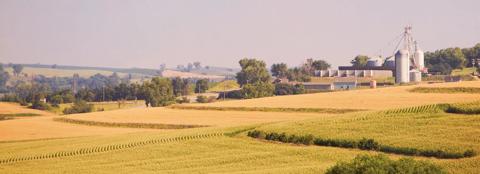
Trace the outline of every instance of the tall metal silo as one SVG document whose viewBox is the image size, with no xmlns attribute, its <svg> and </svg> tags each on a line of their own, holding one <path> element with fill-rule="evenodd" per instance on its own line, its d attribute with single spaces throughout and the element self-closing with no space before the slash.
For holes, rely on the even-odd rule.
<svg viewBox="0 0 480 174">
<path fill-rule="evenodd" d="M 395 68 L 396 72 L 395 81 L 397 83 L 408 83 L 410 79 L 409 75 L 409 61 L 410 63 L 409 56 L 409 52 L 406 50 L 403 49 L 398 51 L 397 52 L 395 55 Z"/>
<path fill-rule="evenodd" d="M 423 71 L 424 69 L 424 52 L 422 50 L 417 47 L 416 50 L 416 52 L 414 54 L 414 61 L 416 65 L 415 66 L 419 71 Z"/>
</svg>

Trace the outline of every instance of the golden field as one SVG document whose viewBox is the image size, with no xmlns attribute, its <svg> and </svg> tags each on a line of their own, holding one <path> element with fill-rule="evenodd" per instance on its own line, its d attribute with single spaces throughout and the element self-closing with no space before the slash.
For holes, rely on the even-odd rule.
<svg viewBox="0 0 480 174">
<path fill-rule="evenodd" d="M 279 96 L 245 100 L 237 100 L 204 104 L 192 104 L 192 106 L 236 107 L 253 107 L 294 108 L 328 108 L 351 109 L 356 109 L 379 110 L 416 106 L 438 103 L 450 103 L 474 101 L 480 99 L 480 94 L 450 94 L 428 93 L 412 93 L 407 90 L 417 87 L 480 87 L 480 81 L 469 81 L 467 82 L 447 83 L 427 84 L 371 89 L 366 89 L 345 91 L 322 93 L 297 95 L 291 96 Z"/>
<path fill-rule="evenodd" d="M 392 108 L 402 108 L 427 104 L 468 102 L 480 99 L 479 94 L 466 94 L 414 93 L 407 91 L 417 86 L 428 87 L 480 87 L 480 82 L 462 82 L 458 83 L 427 84 L 374 89 L 369 89 L 245 100 L 218 102 L 207 104 L 188 104 L 193 106 L 246 107 L 330 108 L 366 109 L 369 111 L 341 114 L 332 114 L 289 112 L 215 111 L 207 110 L 189 110 L 162 108 L 132 108 L 82 114 L 58 116 L 47 113 L 43 116 L 22 118 L 0 121 L 0 173 L 189 173 L 321 173 L 337 162 L 350 160 L 358 154 L 377 154 L 377 152 L 331 147 L 295 145 L 257 140 L 246 136 L 246 131 L 254 129 L 268 131 L 285 132 L 293 134 L 313 134 L 320 137 L 351 139 L 372 138 L 383 144 L 424 149 L 440 149 L 448 151 L 462 151 L 468 148 L 480 152 L 480 117 L 474 115 L 450 114 L 436 111 L 387 113 L 382 111 Z M 54 117 L 88 121 L 116 123 L 195 124 L 209 127 L 182 129 L 149 129 L 114 127 L 75 124 L 53 121 Z M 479 156 L 471 158 L 455 159 L 442 159 L 419 157 L 413 158 L 431 161 L 443 167 L 451 173 L 477 173 L 480 169 Z M 10 103 L 0 103 L 0 112 L 19 113 L 34 111 Z M 403 155 L 386 154 L 395 159 Z"/>
</svg>

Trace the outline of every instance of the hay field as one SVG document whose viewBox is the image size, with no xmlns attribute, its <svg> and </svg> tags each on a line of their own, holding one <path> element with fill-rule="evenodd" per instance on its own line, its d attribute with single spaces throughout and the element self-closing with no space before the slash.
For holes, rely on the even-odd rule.
<svg viewBox="0 0 480 174">
<path fill-rule="evenodd" d="M 442 94 L 412 93 L 407 90 L 417 87 L 480 87 L 480 81 L 464 81 L 466 82 L 449 83 L 427 84 L 383 88 L 355 90 L 324 93 L 308 94 L 289 96 L 279 96 L 255 99 L 243 100 L 237 100 L 204 104 L 198 104 L 200 106 L 231 107 L 270 107 L 279 108 L 283 107 L 292 108 L 340 108 L 378 110 L 415 106 L 438 103 L 451 103 L 472 101 L 480 99 L 480 94 Z M 197 104 L 190 104 L 195 107 Z"/>
<path fill-rule="evenodd" d="M 81 114 L 75 114 L 67 116 L 69 118 L 80 120 L 121 123 L 150 123 L 173 124 L 202 125 L 207 125 L 217 127 L 227 127 L 252 124 L 295 120 L 299 120 L 322 117 L 331 117 L 335 115 L 331 114 L 296 113 L 283 113 L 261 112 L 226 111 L 209 111 L 185 110 L 162 108 L 135 108 L 131 109 L 127 109 L 104 112 L 100 112 Z"/>
<path fill-rule="evenodd" d="M 17 103 L 0 102 L 0 114 L 12 114 L 29 113 L 41 115 L 46 115 L 44 116 L 50 115 L 54 115 L 51 113 L 34 109 L 26 108 L 28 107 L 21 106 Z"/>
<path fill-rule="evenodd" d="M 142 129 L 138 129 L 124 128 L 126 129 L 98 127 L 79 125 L 62 123 L 53 121 L 54 116 L 46 116 L 42 117 L 33 117 L 17 119 L 10 120 L 0 121 L 0 141 L 24 140 L 35 139 L 61 138 L 66 137 L 86 136 L 120 134 L 134 132 L 156 131 L 157 130 Z"/>
</svg>

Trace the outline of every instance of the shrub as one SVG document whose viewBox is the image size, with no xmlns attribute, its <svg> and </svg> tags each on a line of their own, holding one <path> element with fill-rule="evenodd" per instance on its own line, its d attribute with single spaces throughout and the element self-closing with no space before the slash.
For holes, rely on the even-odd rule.
<svg viewBox="0 0 480 174">
<path fill-rule="evenodd" d="M 335 165 L 327 170 L 326 174 L 333 174 L 368 173 L 374 173 L 395 174 L 399 173 L 422 174 L 442 174 L 446 173 L 442 168 L 434 164 L 424 161 L 416 161 L 410 158 L 402 158 L 397 161 L 392 160 L 387 157 L 388 156 L 382 155 L 371 156 L 367 155 L 359 155 L 350 162 L 340 162 Z"/>
<path fill-rule="evenodd" d="M 199 103 L 209 103 L 214 102 L 216 101 L 216 97 L 214 96 L 206 97 L 208 96 L 199 95 L 198 97 L 197 95 L 196 101 Z"/>
<path fill-rule="evenodd" d="M 94 111 L 92 110 L 94 109 L 92 104 L 88 104 L 86 101 L 82 100 L 78 100 L 76 101 L 75 101 L 72 107 L 67 108 L 62 112 L 65 114 L 83 113 L 86 113 Z"/>
<path fill-rule="evenodd" d="M 179 104 L 186 103 L 190 103 L 190 99 L 189 98 L 184 96 L 185 97 L 182 97 L 178 99 L 176 99 L 176 103 L 181 103 Z"/>
<path fill-rule="evenodd" d="M 461 158 L 472 157 L 476 155 L 476 152 L 470 149 L 465 151 L 461 153 L 457 152 L 448 152 L 440 150 L 422 149 L 418 149 L 406 147 L 396 147 L 381 145 L 373 139 L 362 138 L 360 141 L 339 139 L 326 139 L 318 137 L 314 137 L 313 135 L 299 136 L 294 134 L 290 135 L 283 133 L 279 134 L 274 132 L 272 133 L 264 133 L 263 131 L 253 130 L 246 134 L 251 137 L 273 141 L 278 141 L 286 143 L 302 144 L 307 145 L 330 146 L 334 147 L 353 148 L 357 148 L 363 150 L 368 150 L 381 151 L 381 152 L 398 154 L 416 156 L 420 156 L 433 157 L 447 159 L 457 159 Z"/>
<path fill-rule="evenodd" d="M 275 95 L 288 95 L 297 94 L 301 94 L 305 93 L 305 89 L 303 85 L 299 84 L 295 85 L 282 83 L 277 83 L 279 84 L 275 84 L 275 92 L 274 90 Z"/>
<path fill-rule="evenodd" d="M 46 103 L 39 101 L 34 101 L 32 104 L 31 108 L 33 109 L 44 110 L 49 110 L 51 108 L 50 105 L 49 105 Z"/>
<path fill-rule="evenodd" d="M 363 138 L 359 141 L 358 145 L 358 149 L 359 148 L 363 150 L 377 150 L 379 149 L 379 145 L 377 141 L 376 143 L 373 139 L 369 139 Z"/>
</svg>

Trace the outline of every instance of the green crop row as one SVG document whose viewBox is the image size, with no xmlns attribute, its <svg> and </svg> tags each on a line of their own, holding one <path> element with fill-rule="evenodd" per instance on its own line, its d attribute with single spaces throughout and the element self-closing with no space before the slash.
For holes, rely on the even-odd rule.
<svg viewBox="0 0 480 174">
<path fill-rule="evenodd" d="M 446 107 L 445 112 L 451 113 L 466 114 L 480 114 L 480 101 L 476 101 L 478 102 L 466 103 L 454 104 L 450 104 Z"/>
<path fill-rule="evenodd" d="M 478 87 L 417 87 L 410 90 L 409 90 L 410 92 L 423 93 L 465 93 L 476 94 L 480 94 L 480 88 Z"/>
<path fill-rule="evenodd" d="M 18 113 L 14 114 L 0 114 L 0 120 L 5 120 L 14 119 L 16 117 L 27 117 L 40 116 L 40 114 L 30 113 Z"/>
<path fill-rule="evenodd" d="M 88 125 L 93 126 L 114 127 L 138 128 L 159 129 L 181 129 L 192 128 L 205 127 L 209 127 L 206 125 L 193 125 L 173 124 L 149 123 L 124 123 L 104 122 L 94 121 L 82 120 L 67 118 L 61 117 L 63 118 L 54 118 L 54 121 L 77 124 Z"/>
<path fill-rule="evenodd" d="M 315 137 L 312 135 L 306 135 L 300 136 L 292 134 L 293 135 L 288 135 L 285 133 L 274 133 L 276 132 L 269 133 L 256 130 L 248 131 L 247 135 L 250 137 L 261 139 L 286 143 L 302 144 L 307 145 L 329 146 L 333 147 L 350 148 L 354 148 L 364 150 L 370 150 L 404 155 L 415 156 L 419 156 L 432 157 L 444 159 L 456 159 L 461 158 L 472 157 L 476 155 L 476 152 L 472 150 L 467 150 L 462 153 L 454 152 L 448 152 L 440 150 L 420 149 L 405 147 L 397 147 L 385 145 L 382 145 L 373 139 L 364 138 L 360 140 L 332 139 L 327 139 L 319 137 Z"/>
<path fill-rule="evenodd" d="M 260 107 L 226 107 L 204 106 L 197 106 L 177 105 L 173 105 L 168 107 L 168 108 L 175 109 L 196 110 L 205 110 L 226 111 L 249 111 L 270 112 L 296 112 L 317 113 L 321 113 L 340 114 L 352 112 L 364 111 L 366 110 L 358 109 L 345 109 L 323 108 L 282 108 Z"/>
<path fill-rule="evenodd" d="M 150 145 L 154 144 L 175 142 L 182 141 L 200 139 L 211 138 L 225 135 L 222 133 L 211 133 L 209 134 L 203 134 L 184 136 L 169 138 L 152 139 L 143 141 L 139 141 L 123 144 L 118 144 L 88 148 L 84 148 L 76 150 L 68 151 L 64 151 L 47 154 L 18 157 L 13 157 L 5 159 L 0 159 L 0 164 L 12 163 L 17 162 L 24 161 L 45 159 L 65 157 L 72 156 L 85 155 L 89 154 L 100 153 L 137 147 L 146 145 Z"/>
</svg>

